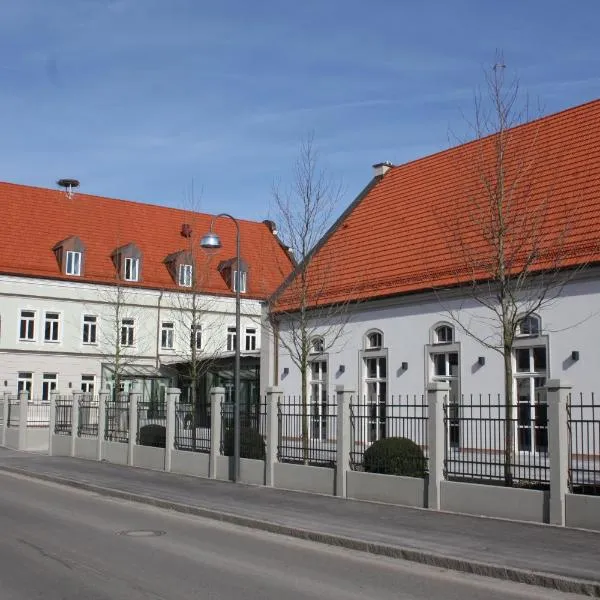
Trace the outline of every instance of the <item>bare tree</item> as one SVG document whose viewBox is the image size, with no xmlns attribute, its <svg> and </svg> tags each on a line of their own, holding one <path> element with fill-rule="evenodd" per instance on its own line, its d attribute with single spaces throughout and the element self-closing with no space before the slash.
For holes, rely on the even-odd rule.
<svg viewBox="0 0 600 600">
<path fill-rule="evenodd" d="M 474 127 L 477 143 L 463 145 L 458 153 L 458 169 L 472 171 L 465 210 L 458 209 L 451 226 L 447 227 L 449 249 L 457 263 L 457 283 L 468 290 L 468 298 L 486 310 L 475 314 L 461 306 L 447 310 L 449 316 L 466 334 L 502 356 L 504 368 L 504 395 L 507 420 L 513 413 L 513 349 L 520 327 L 527 326 L 528 319 L 554 302 L 582 264 L 574 267 L 567 262 L 571 216 L 556 202 L 552 202 L 552 182 L 535 180 L 540 165 L 538 138 L 541 125 L 532 123 L 525 128 L 516 126 L 529 122 L 527 102 L 521 103 L 518 80 L 505 81 L 505 68 L 502 55 L 497 55 L 496 63 L 486 77 L 486 93 L 476 96 Z M 513 429 L 508 420 L 505 429 L 504 471 L 506 485 L 512 485 Z"/>
<path fill-rule="evenodd" d="M 320 354 L 333 347 L 342 334 L 347 320 L 347 302 L 343 301 L 332 304 L 328 302 L 328 292 L 335 275 L 335 258 L 322 243 L 328 232 L 332 217 L 342 194 L 342 188 L 319 163 L 319 156 L 314 144 L 313 136 L 309 136 L 301 145 L 289 187 L 282 190 L 279 185 L 274 186 L 273 197 L 277 222 L 280 236 L 290 247 L 297 262 L 296 267 L 273 297 L 270 304 L 270 323 L 279 342 L 287 352 L 292 362 L 298 369 L 301 377 L 302 435 L 305 463 L 307 458 L 309 432 L 308 405 L 308 375 L 313 352 Z M 312 398 L 315 403 L 326 402 L 326 398 Z"/>
</svg>

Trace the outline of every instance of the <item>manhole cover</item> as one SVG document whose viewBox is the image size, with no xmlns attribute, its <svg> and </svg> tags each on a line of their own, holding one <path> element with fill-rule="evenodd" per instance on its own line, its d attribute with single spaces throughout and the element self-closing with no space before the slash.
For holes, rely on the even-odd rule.
<svg viewBox="0 0 600 600">
<path fill-rule="evenodd" d="M 156 537 L 161 536 L 166 534 L 166 531 L 156 530 L 126 530 L 117 532 L 118 535 L 133 537 Z"/>
</svg>

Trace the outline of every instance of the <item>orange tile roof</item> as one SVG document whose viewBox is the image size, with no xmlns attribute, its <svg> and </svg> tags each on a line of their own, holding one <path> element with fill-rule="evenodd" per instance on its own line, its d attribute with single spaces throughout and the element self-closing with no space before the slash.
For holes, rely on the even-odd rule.
<svg viewBox="0 0 600 600">
<path fill-rule="evenodd" d="M 474 274 L 478 278 L 489 278 L 483 265 L 492 253 L 476 222 L 475 202 L 488 200 L 479 178 L 483 168 L 489 172 L 494 169 L 493 135 L 392 168 L 358 199 L 336 224 L 316 252 L 308 270 L 311 304 L 320 305 L 350 300 L 364 300 L 460 284 L 471 280 L 473 264 L 479 265 Z M 539 231 L 539 236 L 515 236 L 512 243 L 531 250 L 531 241 L 523 238 L 536 237 L 541 255 L 534 268 L 552 265 L 557 247 L 561 250 L 560 267 L 600 261 L 600 99 L 589 103 L 507 130 L 506 182 L 509 189 L 518 174 L 527 173 L 515 188 L 509 213 L 514 231 Z M 294 308 L 293 282 L 279 294 L 277 305 L 281 310 Z M 508 249 L 518 265 L 517 248 Z"/>
<path fill-rule="evenodd" d="M 115 282 L 115 270 L 110 257 L 115 249 L 130 243 L 136 244 L 142 253 L 141 281 L 131 285 L 138 287 L 162 289 L 181 289 L 174 282 L 164 262 L 168 255 L 189 248 L 190 241 L 181 234 L 183 223 L 191 224 L 194 248 L 198 248 L 198 239 L 209 230 L 212 216 L 189 211 L 77 193 L 70 199 L 61 191 L 0 182 L 0 202 L 2 221 L 0 228 L 0 273 L 25 276 L 100 283 Z M 246 297 L 265 299 L 279 286 L 292 267 L 289 255 L 265 223 L 240 220 L 241 242 L 241 256 L 249 265 Z M 198 287 L 208 294 L 233 295 L 217 267 L 220 262 L 235 256 L 235 225 L 229 218 L 219 218 L 214 229 L 221 239 L 222 248 L 209 258 L 202 249 L 195 250 L 198 272 L 203 281 Z M 82 277 L 72 277 L 62 274 L 52 248 L 59 242 L 76 235 L 85 246 L 84 273 Z"/>
</svg>

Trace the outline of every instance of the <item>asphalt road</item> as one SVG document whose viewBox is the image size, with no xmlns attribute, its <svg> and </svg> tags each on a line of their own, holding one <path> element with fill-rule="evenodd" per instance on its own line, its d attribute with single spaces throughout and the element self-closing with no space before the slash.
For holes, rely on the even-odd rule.
<svg viewBox="0 0 600 600">
<path fill-rule="evenodd" d="M 509 582 L 444 571 L 437 568 L 344 550 L 175 513 L 13 475 L 0 473 L 0 600 L 64 600 L 211 599 L 283 599 L 290 600 L 316 598 L 320 600 L 391 599 L 523 599 L 538 598 L 567 600 L 581 597 Z"/>
</svg>

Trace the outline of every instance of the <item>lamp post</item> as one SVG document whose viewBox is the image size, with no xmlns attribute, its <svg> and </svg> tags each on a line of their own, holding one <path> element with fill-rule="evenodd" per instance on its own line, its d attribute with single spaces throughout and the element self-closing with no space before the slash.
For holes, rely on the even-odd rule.
<svg viewBox="0 0 600 600">
<path fill-rule="evenodd" d="M 232 215 L 225 213 L 214 216 L 211 222 L 210 231 L 201 238 L 200 242 L 200 246 L 207 250 L 217 250 L 222 247 L 220 237 L 213 231 L 215 220 L 221 217 L 226 217 L 232 220 L 236 227 L 236 277 L 232 278 L 235 286 L 236 312 L 236 335 L 234 376 L 235 380 L 234 407 L 234 474 L 233 478 L 235 482 L 239 482 L 240 470 L 240 398 L 241 394 L 240 385 L 240 347 L 241 341 L 240 320 L 241 304 L 240 289 L 241 285 L 240 262 L 240 230 L 239 223 Z"/>
</svg>

